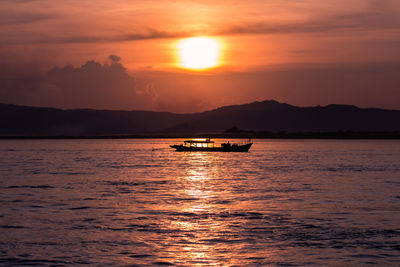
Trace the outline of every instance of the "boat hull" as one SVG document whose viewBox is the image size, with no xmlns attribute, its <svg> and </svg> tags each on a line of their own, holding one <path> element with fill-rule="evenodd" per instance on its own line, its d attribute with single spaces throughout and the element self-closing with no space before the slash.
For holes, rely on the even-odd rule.
<svg viewBox="0 0 400 267">
<path fill-rule="evenodd" d="M 176 150 L 177 151 L 182 152 L 186 151 L 215 152 L 248 152 L 251 146 L 252 146 L 252 142 L 244 145 L 235 145 L 223 147 L 224 146 L 216 147 L 191 147 L 180 145 L 170 145 L 171 148 L 175 148 Z"/>
</svg>

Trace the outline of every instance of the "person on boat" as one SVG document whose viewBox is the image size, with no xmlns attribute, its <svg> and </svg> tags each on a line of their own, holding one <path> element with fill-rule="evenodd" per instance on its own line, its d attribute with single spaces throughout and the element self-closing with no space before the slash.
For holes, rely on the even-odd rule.
<svg viewBox="0 0 400 267">
<path fill-rule="evenodd" d="M 231 145 L 229 141 L 227 143 L 223 143 L 222 146 L 223 147 L 225 148 L 229 148 Z"/>
</svg>

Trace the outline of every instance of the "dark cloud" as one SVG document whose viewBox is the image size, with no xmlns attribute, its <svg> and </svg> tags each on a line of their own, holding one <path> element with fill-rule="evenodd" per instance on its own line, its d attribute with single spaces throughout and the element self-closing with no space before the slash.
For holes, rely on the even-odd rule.
<svg viewBox="0 0 400 267">
<path fill-rule="evenodd" d="M 135 91 L 135 79 L 127 73 L 125 68 L 119 63 L 120 59 L 118 56 L 112 55 L 110 57 L 112 63 L 103 65 L 93 60 L 87 62 L 82 66 L 75 68 L 71 66 L 66 66 L 61 68 L 55 67 L 48 72 L 47 77 L 50 83 L 54 85 L 58 92 L 58 101 L 65 106 L 78 108 L 91 107 L 103 109 L 111 109 L 115 108 L 134 109 L 137 105 L 139 98 Z"/>
<path fill-rule="evenodd" d="M 154 29 L 150 29 L 147 31 L 148 32 L 143 34 L 131 33 L 126 34 L 119 37 L 122 41 L 132 41 L 136 40 L 155 39 L 159 39 L 178 38 L 187 37 L 197 33 L 179 32 L 174 32 L 162 31 Z"/>
<path fill-rule="evenodd" d="M 37 13 L 23 12 L 5 9 L 0 10 L 0 26 L 12 25 L 17 24 L 24 24 L 37 22 L 54 18 L 56 16 L 49 14 Z"/>
<path fill-rule="evenodd" d="M 39 106 L 46 106 L 66 108 L 86 108 L 109 109 L 128 109 L 149 108 L 155 98 L 153 92 L 141 92 L 136 86 L 135 79 L 129 74 L 120 62 L 121 59 L 115 55 L 110 55 L 111 64 L 101 64 L 93 60 L 87 62 L 79 67 L 75 67 L 68 65 L 64 67 L 55 67 L 46 73 L 35 71 L 35 66 L 26 66 L 25 68 L 16 65 L 13 67 L 9 64 L 0 66 L 0 78 L 2 85 L 0 88 L 0 102 Z"/>
<path fill-rule="evenodd" d="M 171 32 L 167 32 L 154 30 L 150 30 L 144 33 L 129 33 L 118 35 L 92 35 L 60 36 L 44 36 L 41 34 L 33 34 L 24 36 L 24 38 L 19 38 L 18 36 L 12 35 L 9 37 L 4 38 L 0 41 L 0 45 L 9 45 L 32 44 L 63 44 L 86 43 L 100 43 L 115 42 L 136 41 L 154 39 L 160 39 L 179 38 L 188 37 L 193 35 L 193 33 L 187 33 L 183 32 L 179 33 Z"/>
<path fill-rule="evenodd" d="M 111 54 L 109 57 L 110 61 L 111 59 L 112 64 L 119 63 L 121 60 L 122 59 L 118 56 Z"/>
<path fill-rule="evenodd" d="M 349 13 L 345 13 L 345 12 L 333 14 L 315 14 L 307 20 L 287 22 L 273 22 L 261 21 L 257 23 L 245 23 L 237 25 L 233 25 L 218 32 L 221 34 L 225 34 L 229 35 L 234 34 L 288 34 L 299 33 L 322 32 L 329 32 L 351 30 L 355 30 L 360 31 L 365 30 L 388 29 L 397 29 L 400 27 L 399 6 L 395 1 L 389 0 L 367 0 L 365 10 Z"/>
<path fill-rule="evenodd" d="M 388 29 L 398 29 L 400 26 L 400 18 L 398 17 L 389 16 L 385 13 L 373 12 L 366 12 L 364 13 L 357 13 L 345 15 L 338 15 L 330 17 L 320 18 L 314 18 L 304 22 L 276 23 L 261 22 L 252 24 L 247 24 L 231 26 L 218 32 L 220 34 L 230 35 L 235 34 L 292 34 L 299 33 L 322 32 L 326 32 L 350 30 L 365 30 Z"/>
</svg>

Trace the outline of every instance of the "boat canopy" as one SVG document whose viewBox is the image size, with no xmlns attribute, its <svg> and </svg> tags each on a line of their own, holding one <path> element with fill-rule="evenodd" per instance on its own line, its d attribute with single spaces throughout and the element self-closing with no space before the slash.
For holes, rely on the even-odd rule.
<svg viewBox="0 0 400 267">
<path fill-rule="evenodd" d="M 210 138 L 206 138 L 204 139 L 199 139 L 187 140 L 183 142 L 186 144 L 192 144 L 205 143 L 209 144 L 207 143 L 214 143 L 214 141 L 210 141 Z"/>
</svg>

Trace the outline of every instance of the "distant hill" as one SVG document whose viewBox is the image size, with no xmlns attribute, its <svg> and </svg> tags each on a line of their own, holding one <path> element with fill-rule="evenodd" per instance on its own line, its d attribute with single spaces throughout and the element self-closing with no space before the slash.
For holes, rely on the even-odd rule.
<svg viewBox="0 0 400 267">
<path fill-rule="evenodd" d="M 234 126 L 234 129 L 259 132 L 329 132 L 344 131 L 367 132 L 391 132 L 400 131 L 400 110 L 387 110 L 372 108 L 360 108 L 348 105 L 334 105 L 310 107 L 298 107 L 271 100 L 240 105 L 227 106 L 205 112 L 190 114 L 177 114 L 165 112 L 137 111 L 119 111 L 84 109 L 64 110 L 60 109 L 22 106 L 5 104 L 0 104 L 0 136 L 93 136 L 116 135 L 155 135 L 159 134 L 170 135 L 205 134 L 220 133 Z"/>
<path fill-rule="evenodd" d="M 0 135 L 4 136 L 8 136 L 12 135 L 17 136 L 72 136 L 99 135 L 107 135 L 138 134 L 158 132 L 170 126 L 188 121 L 189 116 L 164 112 L 134 111 L 120 111 L 100 110 L 86 109 L 64 110 L 59 109 L 34 107 L 0 104 Z"/>
<path fill-rule="evenodd" d="M 284 132 L 323 132 L 346 131 L 377 132 L 396 131 L 400 131 L 400 110 L 386 110 L 371 108 L 359 108 L 355 106 L 345 105 L 334 105 L 310 107 L 298 107 L 279 102 L 272 100 L 267 100 L 262 102 L 255 102 L 248 104 L 223 107 L 210 111 L 202 113 L 198 119 L 179 125 L 171 129 L 173 131 L 194 132 L 222 131 L 230 127 L 235 126 L 240 129 L 256 131 Z"/>
</svg>

